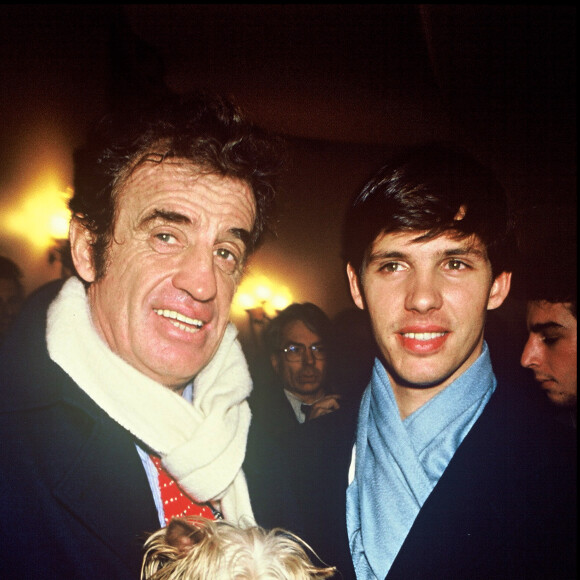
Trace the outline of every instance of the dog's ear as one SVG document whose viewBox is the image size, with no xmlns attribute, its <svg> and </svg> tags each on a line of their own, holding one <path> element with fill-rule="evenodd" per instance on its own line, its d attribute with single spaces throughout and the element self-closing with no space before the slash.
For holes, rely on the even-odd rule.
<svg viewBox="0 0 580 580">
<path fill-rule="evenodd" d="M 167 543 L 177 549 L 180 555 L 184 556 L 191 550 L 194 545 L 200 542 L 204 535 L 203 529 L 194 526 L 183 520 L 174 518 L 170 522 L 166 531 L 165 538 Z"/>
</svg>

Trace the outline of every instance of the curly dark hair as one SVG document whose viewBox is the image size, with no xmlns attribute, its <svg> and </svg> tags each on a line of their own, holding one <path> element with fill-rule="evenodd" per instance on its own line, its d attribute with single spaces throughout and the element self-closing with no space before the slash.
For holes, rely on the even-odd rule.
<svg viewBox="0 0 580 580">
<path fill-rule="evenodd" d="M 105 273 L 107 252 L 115 225 L 116 197 L 135 168 L 146 160 L 161 162 L 169 157 L 188 160 L 205 172 L 241 180 L 249 185 L 255 197 L 257 208 L 256 218 L 249 242 L 248 253 L 253 252 L 261 242 L 273 209 L 276 186 L 285 161 L 285 152 L 281 139 L 265 132 L 247 119 L 234 103 L 218 95 L 201 91 L 182 95 L 174 94 L 155 101 L 147 101 L 142 104 L 120 107 L 100 120 L 91 130 L 85 146 L 75 152 L 74 194 L 69 203 L 70 212 L 93 234 L 94 263 L 98 279 Z"/>
</svg>

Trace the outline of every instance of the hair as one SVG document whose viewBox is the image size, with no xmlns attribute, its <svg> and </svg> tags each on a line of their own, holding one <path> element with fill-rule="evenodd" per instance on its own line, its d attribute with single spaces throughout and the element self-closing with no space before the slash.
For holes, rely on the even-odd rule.
<svg viewBox="0 0 580 580">
<path fill-rule="evenodd" d="M 307 554 L 307 550 L 312 551 L 306 543 L 292 533 L 279 528 L 269 531 L 257 526 L 239 527 L 223 520 L 213 521 L 195 515 L 186 518 L 172 519 L 168 526 L 152 534 L 146 541 L 141 576 L 142 580 L 303 580 L 331 578 L 336 571 L 336 567 L 316 567 Z"/>
<path fill-rule="evenodd" d="M 462 149 L 444 144 L 435 143 L 409 149 L 386 164 L 368 181 L 354 198 L 346 213 L 342 235 L 342 259 L 351 265 L 360 277 L 372 244 L 380 234 L 395 232 L 421 232 L 416 242 L 432 239 L 444 233 L 452 233 L 459 239 L 476 235 L 485 246 L 494 276 L 512 269 L 513 231 L 514 220 L 508 199 L 502 187 L 491 172 Z"/>
<path fill-rule="evenodd" d="M 169 158 L 185 159 L 198 167 L 201 171 L 241 180 L 249 185 L 255 197 L 257 208 L 256 218 L 248 247 L 249 254 L 260 244 L 273 208 L 274 195 L 285 158 L 281 140 L 264 132 L 248 120 L 237 106 L 220 96 L 204 92 L 196 92 L 182 95 L 172 94 L 156 100 L 119 108 L 103 118 L 91 129 L 85 146 L 76 151 L 74 157 L 74 194 L 69 203 L 73 218 L 79 220 L 93 235 L 93 246 L 96 277 L 101 277 L 105 273 L 107 253 L 115 225 L 116 197 L 135 168 L 145 161 L 162 162 Z"/>
<path fill-rule="evenodd" d="M 4 256 L 0 256 L 0 279 L 6 279 L 13 280 L 15 283 L 19 294 L 24 295 L 24 288 L 22 282 L 23 275 L 21 270 L 15 262 L 8 258 Z"/>
<path fill-rule="evenodd" d="M 286 326 L 290 323 L 296 321 L 301 321 L 312 332 L 318 335 L 325 343 L 330 343 L 331 333 L 331 323 L 329 318 L 323 310 L 313 303 L 306 302 L 304 303 L 293 303 L 280 312 L 269 324 L 264 333 L 264 343 L 269 354 L 276 353 L 282 346 L 282 335 Z"/>
<path fill-rule="evenodd" d="M 517 215 L 517 240 L 518 258 L 512 282 L 514 298 L 526 301 L 541 301 L 570 304 L 571 313 L 577 318 L 577 207 L 569 205 L 554 205 L 550 204 L 526 208 Z"/>
</svg>

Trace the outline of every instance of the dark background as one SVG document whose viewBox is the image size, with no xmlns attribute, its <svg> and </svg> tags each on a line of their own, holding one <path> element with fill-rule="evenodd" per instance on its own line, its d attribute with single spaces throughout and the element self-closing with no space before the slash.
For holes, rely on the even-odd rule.
<svg viewBox="0 0 580 580">
<path fill-rule="evenodd" d="M 30 193 L 30 189 L 49 169 L 63 191 L 71 186 L 71 150 L 82 142 L 87 126 L 117 99 L 166 87 L 179 92 L 205 86 L 230 95 L 261 125 L 288 138 L 292 162 L 279 201 L 278 237 L 270 239 L 251 262 L 251 273 L 267 275 L 273 282 L 288 287 L 296 301 L 314 301 L 332 316 L 351 305 L 338 249 L 340 221 L 349 199 L 360 183 L 398 148 L 435 139 L 455 140 L 493 168 L 519 208 L 547 204 L 545 219 L 550 220 L 550 206 L 576 203 L 576 8 L 571 6 L 406 5 L 134 5 L 11 5 L 0 7 L 0 222 Z M 23 267 L 28 292 L 59 273 L 45 253 L 28 248 L 25 232 L 20 236 L 0 229 L 0 253 L 16 259 Z"/>
</svg>

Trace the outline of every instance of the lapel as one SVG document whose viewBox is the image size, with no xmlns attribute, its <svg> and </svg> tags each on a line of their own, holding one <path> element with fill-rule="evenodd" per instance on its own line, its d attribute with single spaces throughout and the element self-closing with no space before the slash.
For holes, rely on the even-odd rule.
<svg viewBox="0 0 580 580">
<path fill-rule="evenodd" d="M 135 438 L 107 416 L 47 354 L 45 338 L 46 309 L 60 288 L 59 282 L 43 288 L 34 295 L 20 314 L 22 321 L 6 344 L 0 360 L 0 384 L 5 380 L 10 387 L 3 390 L 3 396 L 0 400 L 0 410 L 4 413 L 2 420 L 8 422 L 26 412 L 36 434 L 34 454 L 39 464 L 36 473 L 42 474 L 54 497 L 70 513 L 74 514 L 93 537 L 104 543 L 125 562 L 130 561 L 133 568 L 139 570 L 144 536 L 160 527 L 156 509 L 145 471 L 135 446 Z M 27 426 L 19 424 L 13 426 L 13 434 Z"/>
<path fill-rule="evenodd" d="M 92 533 L 103 541 L 125 561 L 129 554 L 139 555 L 145 536 L 159 527 L 158 517 L 147 478 L 132 436 L 107 416 L 80 390 L 71 397 L 66 397 L 64 404 L 76 406 L 75 411 L 90 416 L 91 427 L 78 434 L 84 439 L 76 448 L 76 454 L 71 457 L 68 469 L 63 470 L 64 476 L 56 484 L 52 492 L 56 499 L 79 519 Z M 66 451 L 68 443 L 61 441 L 61 448 Z M 58 446 L 59 442 L 55 440 L 54 445 Z"/>
<path fill-rule="evenodd" d="M 420 511 L 387 576 L 387 580 L 426 577 L 445 578 L 454 576 L 453 570 L 469 569 L 469 563 L 479 562 L 483 554 L 492 569 L 495 561 L 502 561 L 506 556 L 502 552 L 502 538 L 498 537 L 498 530 L 505 528 L 511 513 L 517 513 L 524 509 L 525 494 L 521 493 L 521 477 L 518 453 L 513 453 L 519 444 L 516 436 L 519 411 L 515 409 L 506 409 L 504 396 L 499 386 L 486 408 L 456 452 L 444 473 Z"/>
</svg>

